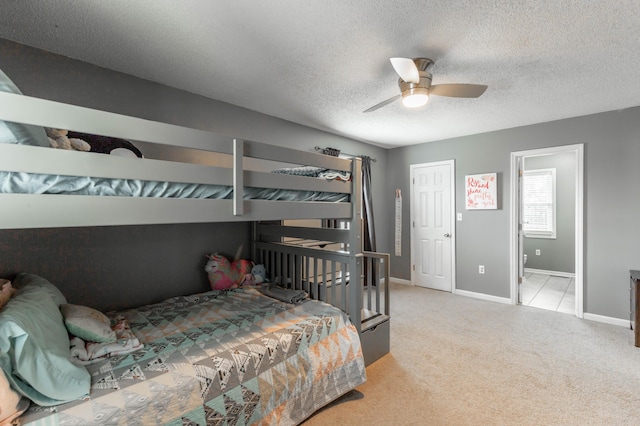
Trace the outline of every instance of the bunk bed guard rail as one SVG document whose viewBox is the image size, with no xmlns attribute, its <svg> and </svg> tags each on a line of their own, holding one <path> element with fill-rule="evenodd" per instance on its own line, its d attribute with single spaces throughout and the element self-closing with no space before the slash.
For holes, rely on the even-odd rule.
<svg viewBox="0 0 640 426">
<path fill-rule="evenodd" d="M 207 222 L 270 220 L 309 218 L 350 218 L 359 213 L 360 179 L 349 182 L 337 180 L 331 181 L 300 176 L 272 173 L 273 164 L 304 165 L 349 172 L 356 178 L 360 175 L 360 160 L 337 158 L 295 149 L 216 134 L 209 132 L 0 91 L 0 120 L 75 131 L 129 140 L 161 149 L 166 148 L 190 151 L 192 157 L 199 152 L 219 154 L 221 166 L 168 158 L 126 158 L 95 153 L 51 149 L 35 146 L 0 143 L 0 171 L 55 175 L 184 183 L 198 185 L 224 185 L 233 187 L 232 199 L 157 198 L 133 196 L 107 196 L 0 193 L 3 206 L 10 205 L 12 209 L 0 209 L 0 227 L 6 229 L 16 228 Z M 246 199 L 247 187 L 313 191 L 350 195 L 351 202 L 293 201 L 281 200 L 276 201 Z M 118 215 L 106 214 L 105 211 L 118 211 Z"/>
<path fill-rule="evenodd" d="M 293 245 L 277 242 L 254 242 L 254 257 L 258 263 L 263 263 L 269 273 L 271 284 L 295 290 L 303 290 L 313 299 L 329 303 L 346 312 L 353 322 L 359 333 L 365 328 L 371 326 L 381 319 L 389 317 L 389 254 L 385 253 L 364 252 L 354 253 Z"/>
</svg>

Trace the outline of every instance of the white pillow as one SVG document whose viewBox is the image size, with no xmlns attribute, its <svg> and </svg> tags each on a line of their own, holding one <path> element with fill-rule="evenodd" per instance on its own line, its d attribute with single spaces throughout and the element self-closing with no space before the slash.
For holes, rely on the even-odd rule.
<svg viewBox="0 0 640 426">
<path fill-rule="evenodd" d="M 69 304 L 64 304 L 60 306 L 64 320 L 65 325 L 69 333 L 86 341 L 105 343 L 116 341 L 116 333 L 111 329 L 109 318 L 101 312 L 95 309 L 84 306 Z"/>
</svg>

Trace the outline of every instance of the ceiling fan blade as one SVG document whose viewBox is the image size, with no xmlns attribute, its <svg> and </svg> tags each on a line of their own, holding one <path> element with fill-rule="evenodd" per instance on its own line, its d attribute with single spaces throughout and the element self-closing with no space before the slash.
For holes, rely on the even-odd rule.
<svg viewBox="0 0 640 426">
<path fill-rule="evenodd" d="M 429 95 L 434 95 L 450 97 L 467 98 L 476 98 L 482 95 L 486 90 L 488 86 L 484 85 L 466 84 L 441 84 L 439 85 L 432 85 L 429 90 Z"/>
<path fill-rule="evenodd" d="M 390 58 L 391 63 L 395 70 L 402 80 L 406 82 L 413 83 L 419 83 L 420 79 L 418 68 L 413 60 L 408 58 L 397 58 Z"/>
<path fill-rule="evenodd" d="M 362 112 L 366 113 L 374 111 L 387 105 L 401 98 L 403 96 L 400 94 L 392 97 L 375 105 L 364 111 Z"/>
</svg>

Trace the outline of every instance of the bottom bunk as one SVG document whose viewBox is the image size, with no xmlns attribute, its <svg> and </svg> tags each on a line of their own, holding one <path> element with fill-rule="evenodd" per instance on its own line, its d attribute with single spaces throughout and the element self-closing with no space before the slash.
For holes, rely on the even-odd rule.
<svg viewBox="0 0 640 426">
<path fill-rule="evenodd" d="M 122 350 L 113 352 L 110 357 L 92 360 L 90 354 L 83 352 L 89 345 L 72 346 L 73 363 L 68 360 L 70 320 L 59 312 L 65 313 L 66 300 L 53 284 L 36 275 L 20 274 L 15 281 L 17 292 L 0 313 L 0 366 L 12 386 L 42 405 L 33 404 L 20 418 L 21 424 L 46 425 L 63 424 L 238 424 L 298 424 L 317 410 L 365 381 L 365 366 L 358 331 L 344 312 L 324 302 L 307 299 L 298 304 L 286 303 L 262 294 L 259 287 L 248 287 L 227 291 L 212 291 L 188 296 L 174 297 L 163 302 L 108 314 L 110 324 L 132 332 L 128 336 L 134 342 L 124 342 L 125 334 L 112 345 L 120 345 Z M 87 320 L 73 326 L 90 329 Z M 89 363 L 84 373 L 78 363 Z M 70 401 L 60 404 L 62 395 Z"/>
</svg>

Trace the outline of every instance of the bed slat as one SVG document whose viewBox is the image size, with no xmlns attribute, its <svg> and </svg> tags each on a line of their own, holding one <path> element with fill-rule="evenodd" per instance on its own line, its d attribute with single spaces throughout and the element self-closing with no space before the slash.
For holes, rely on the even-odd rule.
<svg viewBox="0 0 640 426">
<path fill-rule="evenodd" d="M 322 241 L 323 240 L 337 242 L 348 242 L 350 237 L 349 230 L 344 229 L 326 228 L 312 228 L 296 226 L 286 226 L 261 223 L 257 225 L 257 232 L 261 235 L 266 235 L 274 237 L 285 237 L 305 239 L 316 240 Z"/>
<path fill-rule="evenodd" d="M 232 213 L 232 200 L 225 200 L 130 197 L 100 197 L 73 195 L 45 194 L 41 195 L 25 194 L 1 194 L 2 205 L 12 207 L 0 209 L 0 221 L 2 229 L 94 226 L 98 223 L 102 226 L 121 225 L 181 223 L 228 222 L 263 220 L 295 219 L 302 216 L 320 218 L 328 214 L 340 217 L 349 217 L 349 203 L 298 202 L 255 200 L 244 200 L 245 210 L 243 216 L 237 216 Z M 128 212 L 124 216 L 118 212 Z"/>
<path fill-rule="evenodd" d="M 232 154 L 231 138 L 209 132 L 103 111 L 21 95 L 4 92 L 0 92 L 0 119 L 14 122 L 18 122 L 53 128 L 66 129 L 87 133 L 120 138 L 129 140 L 146 142 Z"/>
<path fill-rule="evenodd" d="M 104 178 L 133 179 L 152 181 L 163 181 L 223 185 L 228 186 L 232 185 L 231 169 L 170 161 L 121 157 L 89 152 L 82 152 L 21 145 L 17 145 L 0 143 L 0 170 L 7 171 L 76 176 L 88 176 Z"/>
<path fill-rule="evenodd" d="M 296 164 L 310 165 L 329 169 L 333 169 L 343 171 L 351 171 L 351 160 L 323 155 L 312 152 L 302 151 L 284 147 L 251 141 L 245 141 L 246 155 L 250 157 L 289 163 Z"/>
</svg>

